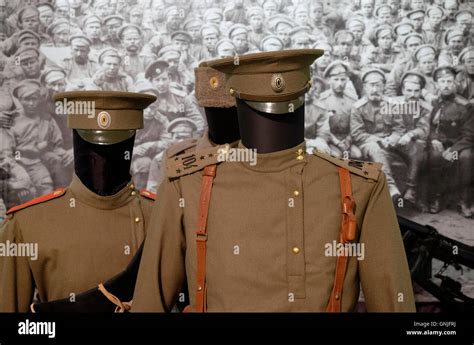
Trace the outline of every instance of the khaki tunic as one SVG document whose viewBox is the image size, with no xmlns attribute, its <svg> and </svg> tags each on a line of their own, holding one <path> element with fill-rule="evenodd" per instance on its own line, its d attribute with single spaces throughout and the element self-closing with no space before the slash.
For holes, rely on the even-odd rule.
<svg viewBox="0 0 474 345">
<path fill-rule="evenodd" d="M 338 165 L 348 166 L 351 172 L 353 193 L 356 202 L 357 232 L 358 242 L 365 245 L 364 260 L 350 257 L 342 298 L 342 311 L 352 311 L 357 303 L 361 283 L 368 311 L 414 311 L 413 291 L 405 253 L 395 213 L 383 174 L 379 170 L 380 164 L 363 164 L 361 169 L 350 167 L 347 163 L 326 155 L 306 155 L 300 160 L 296 158 L 298 149 L 305 151 L 304 145 L 278 152 L 258 155 L 255 167 L 243 162 L 222 162 L 218 166 L 210 203 L 208 226 L 206 281 L 207 285 L 207 310 L 211 312 L 228 311 L 267 311 L 278 312 L 301 311 L 325 311 L 333 285 L 337 256 L 327 256 L 325 245 L 338 241 L 341 221 L 341 207 Z M 159 188 L 160 202 L 154 204 L 134 296 L 133 311 L 170 311 L 185 280 L 189 288 L 191 304 L 195 304 L 196 280 L 196 234 L 202 170 L 191 174 L 164 181 Z M 201 152 L 194 153 L 198 160 L 205 156 Z M 170 159 L 169 165 L 177 161 Z M 364 177 L 366 171 L 371 178 Z M 296 255 L 294 248 L 300 248 Z"/>
<path fill-rule="evenodd" d="M 0 312 L 25 312 L 29 310 L 35 287 L 38 289 L 40 302 L 45 302 L 69 297 L 89 289 L 111 278 L 125 268 L 145 237 L 145 230 L 153 202 L 139 194 L 130 183 L 115 195 L 103 197 L 92 192 L 83 185 L 77 176 L 74 176 L 72 183 L 63 195 L 45 202 L 39 203 L 10 214 L 0 230 L 0 243 L 38 243 L 38 256 L 36 261 L 32 257 L 18 256 L 0 256 Z"/>
</svg>

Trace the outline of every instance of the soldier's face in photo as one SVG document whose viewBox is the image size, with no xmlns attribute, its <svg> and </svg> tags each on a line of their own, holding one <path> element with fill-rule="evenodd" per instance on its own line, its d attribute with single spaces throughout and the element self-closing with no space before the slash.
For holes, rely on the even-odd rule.
<svg viewBox="0 0 474 345">
<path fill-rule="evenodd" d="M 381 80 L 376 82 L 366 82 L 364 85 L 364 89 L 369 100 L 373 102 L 379 102 L 382 100 L 384 89 L 384 84 Z"/>
<path fill-rule="evenodd" d="M 432 27 L 436 27 L 440 25 L 443 19 L 442 15 L 440 12 L 436 11 L 431 11 L 429 16 L 428 19 L 429 22 Z"/>
<path fill-rule="evenodd" d="M 178 69 L 179 64 L 180 60 L 180 55 L 176 54 L 168 54 L 164 59 L 168 64 L 168 70 L 173 73 L 177 71 Z"/>
<path fill-rule="evenodd" d="M 62 92 L 64 92 L 66 89 L 66 81 L 65 79 L 61 79 L 50 83 L 46 83 L 46 87 L 50 93 L 51 94 Z"/>
<path fill-rule="evenodd" d="M 189 48 L 190 45 L 188 41 L 186 40 L 178 39 L 174 39 L 172 42 L 173 46 L 177 48 L 179 51 L 183 52 L 187 52 Z"/>
<path fill-rule="evenodd" d="M 321 49 L 324 49 L 324 54 L 318 59 L 315 61 L 318 70 L 323 71 L 324 71 L 331 62 L 332 60 L 332 49 L 330 46 L 324 45 L 326 46 L 321 46 Z"/>
<path fill-rule="evenodd" d="M 347 78 L 348 77 L 340 75 L 342 76 L 331 76 L 329 80 L 329 84 L 331 88 L 334 92 L 338 94 L 342 94 L 343 93 L 347 83 Z"/>
<path fill-rule="evenodd" d="M 462 38 L 463 37 L 457 36 L 452 38 L 448 41 L 448 46 L 455 55 L 459 54 L 464 47 L 464 42 Z"/>
<path fill-rule="evenodd" d="M 364 33 L 364 29 L 363 31 L 362 27 L 356 26 L 357 27 L 352 27 L 350 30 L 350 32 L 354 35 L 355 39 L 356 42 L 360 42 L 361 38 L 362 39 Z"/>
<path fill-rule="evenodd" d="M 392 9 L 392 13 L 395 14 L 397 13 L 401 6 L 400 1 L 401 0 L 388 0 L 387 3 Z"/>
<path fill-rule="evenodd" d="M 403 96 L 404 96 L 406 101 L 416 101 L 420 99 L 421 93 L 421 87 L 419 83 L 414 83 L 410 81 L 406 81 L 403 86 L 402 89 Z"/>
<path fill-rule="evenodd" d="M 88 56 L 90 49 L 89 47 L 85 46 L 79 45 L 72 43 L 71 46 L 71 50 L 72 56 L 77 63 L 82 64 L 86 63 L 88 60 Z"/>
<path fill-rule="evenodd" d="M 124 49 L 128 51 L 133 53 L 138 52 L 141 48 L 142 44 L 141 37 L 138 33 L 128 33 L 128 34 L 124 36 L 122 43 Z"/>
<path fill-rule="evenodd" d="M 455 13 L 458 11 L 458 7 L 454 2 L 450 2 L 444 7 L 446 15 L 449 18 L 453 18 Z"/>
<path fill-rule="evenodd" d="M 22 25 L 22 29 L 27 29 L 37 32 L 39 28 L 39 16 L 32 16 L 24 18 L 21 24 Z"/>
<path fill-rule="evenodd" d="M 170 13 L 166 19 L 167 23 L 167 27 L 172 31 L 179 30 L 181 22 L 181 18 L 178 11 Z M 219 19 L 218 24 L 220 21 Z"/>
<path fill-rule="evenodd" d="M 98 3 L 98 6 L 94 6 L 94 14 L 98 16 L 100 18 L 105 18 L 109 13 L 108 5 L 106 4 L 104 4 Z"/>
<path fill-rule="evenodd" d="M 421 41 L 417 38 L 415 37 L 407 40 L 406 45 L 406 49 L 408 53 L 413 54 L 416 49 L 421 45 Z"/>
<path fill-rule="evenodd" d="M 42 24 L 46 27 L 50 25 L 53 21 L 54 17 L 54 13 L 51 9 L 47 8 L 46 9 L 42 9 L 44 10 L 39 14 L 39 19 Z"/>
<path fill-rule="evenodd" d="M 39 90 L 33 94 L 24 97 L 20 97 L 20 102 L 26 114 L 37 114 L 38 112 L 38 107 L 40 103 L 40 92 Z"/>
<path fill-rule="evenodd" d="M 471 53 L 471 56 L 466 58 L 464 65 L 468 74 L 472 75 L 470 76 L 474 75 L 474 55 L 473 57 Z"/>
<path fill-rule="evenodd" d="M 361 3 L 361 10 L 362 14 L 366 17 L 371 17 L 373 12 L 374 6 L 374 1 L 370 0 L 362 0 Z"/>
<path fill-rule="evenodd" d="M 163 22 L 165 18 L 164 19 L 164 14 L 165 6 L 163 2 L 159 0 L 158 1 L 154 1 L 152 7 L 152 19 L 155 21 L 159 22 Z"/>
<path fill-rule="evenodd" d="M 424 0 L 412 0 L 410 6 L 411 9 L 414 10 L 420 9 L 424 9 Z"/>
<path fill-rule="evenodd" d="M 209 33 L 203 37 L 203 42 L 205 46 L 208 50 L 213 50 L 215 46 L 215 45 L 218 41 L 218 37 L 216 33 Z"/>
<path fill-rule="evenodd" d="M 112 56 L 105 56 L 103 59 L 102 66 L 104 74 L 107 78 L 112 78 L 117 77 L 120 65 L 120 59 L 116 57 Z"/>
<path fill-rule="evenodd" d="M 429 56 L 424 56 L 419 59 L 418 66 L 422 74 L 428 75 L 432 74 L 436 65 L 435 61 L 435 57 L 431 55 L 427 55 Z"/>
<path fill-rule="evenodd" d="M 163 94 L 168 92 L 169 90 L 169 86 L 170 82 L 168 73 L 166 72 L 157 76 L 152 79 L 152 83 L 158 93 L 159 94 Z"/>
<path fill-rule="evenodd" d="M 353 38 L 348 35 L 342 37 L 338 44 L 340 48 L 341 55 L 349 57 L 351 53 L 353 46 Z"/>
<path fill-rule="evenodd" d="M 378 42 L 379 47 L 383 50 L 388 51 L 391 49 L 393 42 L 393 40 L 391 34 L 387 34 L 379 37 Z"/>
<path fill-rule="evenodd" d="M 311 17 L 315 23 L 318 23 L 322 21 L 324 13 L 323 7 L 321 6 L 312 6 L 311 9 Z"/>
<path fill-rule="evenodd" d="M 38 74 L 40 70 L 40 66 L 38 58 L 32 57 L 30 58 L 22 59 L 20 63 L 24 73 L 27 78 L 35 78 Z"/>
<path fill-rule="evenodd" d="M 291 31 L 291 27 L 285 24 L 279 24 L 276 30 L 276 35 L 284 42 L 285 46 L 288 46 L 290 43 L 290 37 L 289 32 Z"/>
<path fill-rule="evenodd" d="M 413 24 L 415 31 L 419 31 L 422 27 L 424 20 L 424 16 L 416 16 L 412 18 L 411 19 L 411 23 Z"/>
<path fill-rule="evenodd" d="M 277 14 L 277 4 L 272 1 L 268 1 L 264 4 L 263 9 L 265 14 L 265 18 L 269 18 L 274 15 Z M 243 1 L 240 1 L 242 5 L 243 5 Z"/>
<path fill-rule="evenodd" d="M 193 42 L 197 42 L 195 41 L 199 40 L 200 32 L 200 26 L 191 26 L 189 27 L 188 27 L 187 31 L 190 35 L 192 38 Z"/>
<path fill-rule="evenodd" d="M 55 15 L 56 18 L 64 18 L 68 19 L 69 17 L 69 13 L 70 9 L 69 6 L 61 6 L 56 8 Z"/>
<path fill-rule="evenodd" d="M 294 21 L 300 25 L 305 26 L 303 25 L 308 25 L 309 19 L 308 12 L 306 11 L 300 11 L 296 13 L 294 17 Z"/>
<path fill-rule="evenodd" d="M 54 34 L 53 41 L 55 42 L 56 46 L 68 46 L 69 38 L 69 31 L 67 30 L 65 30 Z"/>
<path fill-rule="evenodd" d="M 101 25 L 98 23 L 94 22 L 87 25 L 86 26 L 84 29 L 84 34 L 85 32 L 86 36 L 93 40 L 99 39 L 101 34 Z"/>
<path fill-rule="evenodd" d="M 252 30 L 257 31 L 261 30 L 263 27 L 263 17 L 259 15 L 255 15 L 250 18 L 249 23 Z"/>
<path fill-rule="evenodd" d="M 131 24 L 134 24 L 138 26 L 141 26 L 143 21 L 143 12 L 139 10 L 136 9 L 130 12 L 129 20 Z"/>
<path fill-rule="evenodd" d="M 20 43 L 20 48 L 23 47 L 32 47 L 38 49 L 39 49 L 40 44 L 39 44 L 38 40 L 37 40 L 33 38 L 25 38 L 27 39 L 23 39 Z"/>
<path fill-rule="evenodd" d="M 117 38 L 117 33 L 119 28 L 121 27 L 122 23 L 119 21 L 115 21 L 113 22 L 107 26 L 107 31 L 111 39 L 112 38 Z"/>
<path fill-rule="evenodd" d="M 232 37 L 232 42 L 234 43 L 236 50 L 239 54 L 244 52 L 247 51 L 248 47 L 248 38 L 247 34 L 243 33 L 239 34 L 237 34 L 233 36 Z"/>
<path fill-rule="evenodd" d="M 447 76 L 439 77 L 436 83 L 438 88 L 440 92 L 443 96 L 448 96 L 452 94 L 453 94 L 455 86 L 454 81 L 454 76 L 451 75 Z"/>
<path fill-rule="evenodd" d="M 392 17 L 391 13 L 388 9 L 386 10 L 381 10 L 379 13 L 378 20 L 379 24 L 391 24 L 392 22 Z"/>
</svg>

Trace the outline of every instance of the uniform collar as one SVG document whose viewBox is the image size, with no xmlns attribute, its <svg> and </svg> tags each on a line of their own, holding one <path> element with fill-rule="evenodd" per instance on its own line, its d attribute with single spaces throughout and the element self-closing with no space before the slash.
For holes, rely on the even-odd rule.
<svg viewBox="0 0 474 345">
<path fill-rule="evenodd" d="M 76 174 L 74 173 L 72 181 L 70 185 L 69 190 L 77 199 L 86 204 L 95 208 L 102 209 L 106 209 L 110 210 L 122 207 L 136 197 L 137 193 L 134 185 L 131 181 L 121 190 L 117 193 L 113 195 L 109 196 L 102 196 L 95 193 L 88 189 L 82 182 Z"/>
<path fill-rule="evenodd" d="M 284 150 L 270 153 L 256 154 L 256 164 L 252 166 L 249 162 L 240 162 L 247 169 L 259 172 L 276 172 L 285 170 L 297 166 L 302 166 L 307 163 L 306 145 L 304 142 L 294 147 Z M 237 148 L 241 149 L 247 149 L 239 140 Z"/>
</svg>

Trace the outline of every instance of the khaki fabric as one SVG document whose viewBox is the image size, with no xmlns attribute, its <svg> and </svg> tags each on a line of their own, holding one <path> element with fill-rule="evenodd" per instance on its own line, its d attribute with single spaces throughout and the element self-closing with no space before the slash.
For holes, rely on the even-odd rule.
<svg viewBox="0 0 474 345">
<path fill-rule="evenodd" d="M 35 287 L 38 289 L 41 302 L 71 297 L 109 279 L 124 269 L 130 261 L 143 240 L 151 211 L 153 201 L 140 195 L 131 182 L 114 196 L 100 196 L 87 189 L 76 175 L 71 184 L 63 195 L 48 201 L 33 205 L 9 214 L 0 231 L 0 243 L 32 243 L 38 246 L 38 260 L 23 256 L 0 256 L 0 312 L 28 312 Z"/>
<path fill-rule="evenodd" d="M 196 83 L 195 88 L 196 96 L 199 106 L 204 107 L 228 108 L 236 106 L 235 98 L 230 95 L 225 85 L 225 74 L 222 73 L 216 70 L 201 64 L 198 68 L 195 69 L 195 77 Z"/>
<path fill-rule="evenodd" d="M 294 100 L 308 91 L 310 87 L 310 65 L 318 58 L 323 55 L 324 51 L 316 49 L 302 49 L 298 50 L 289 50 L 249 54 L 238 56 L 238 59 L 231 57 L 207 62 L 208 66 L 226 74 L 226 87 L 229 93 L 237 98 L 250 101 L 265 102 L 281 102 Z"/>
<path fill-rule="evenodd" d="M 255 167 L 243 162 L 223 162 L 218 165 L 210 202 L 208 228 L 206 277 L 207 285 L 207 310 L 211 312 L 234 312 L 243 311 L 262 312 L 325 311 L 333 285 L 337 256 L 326 256 L 326 245 L 338 241 L 341 221 L 341 205 L 338 166 L 350 167 L 353 192 L 356 204 L 357 230 L 358 243 L 364 244 L 364 260 L 350 256 L 342 299 L 342 311 L 352 311 L 357 303 L 361 283 L 368 311 L 415 311 L 412 285 L 400 232 L 384 175 L 380 170 L 380 164 L 341 160 L 323 154 L 305 155 L 305 144 L 287 150 L 266 154 L 258 154 Z M 160 202 L 154 204 L 134 296 L 133 312 L 170 311 L 183 284 L 187 280 L 191 303 L 195 304 L 196 280 L 196 234 L 202 174 L 202 170 L 163 181 L 158 191 Z"/>
<path fill-rule="evenodd" d="M 112 91 L 74 91 L 57 93 L 53 96 L 57 109 L 62 109 L 64 114 L 68 116 L 67 122 L 69 128 L 79 129 L 102 130 L 127 130 L 143 128 L 143 110 L 156 100 L 156 97 L 152 95 L 128 92 Z"/>
</svg>

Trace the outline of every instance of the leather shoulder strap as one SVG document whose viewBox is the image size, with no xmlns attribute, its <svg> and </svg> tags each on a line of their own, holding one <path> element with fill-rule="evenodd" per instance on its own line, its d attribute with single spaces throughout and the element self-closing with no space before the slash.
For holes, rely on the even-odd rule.
<svg viewBox="0 0 474 345">
<path fill-rule="evenodd" d="M 341 167 L 338 168 L 340 181 L 342 218 L 341 223 L 340 235 L 339 242 L 343 245 L 354 241 L 356 236 L 356 218 L 354 214 L 355 210 L 355 203 L 352 197 L 351 179 L 349 171 Z M 327 312 L 341 312 L 341 307 L 342 295 L 345 275 L 347 270 L 348 256 L 337 256 L 336 269 L 334 283 L 327 308 Z"/>
<path fill-rule="evenodd" d="M 193 311 L 198 312 L 203 312 L 207 311 L 206 300 L 207 289 L 205 275 L 206 277 L 206 253 L 207 231 L 207 222 L 211 196 L 213 183 L 216 173 L 217 165 L 214 164 L 204 167 L 199 206 L 198 225 L 196 233 L 197 255 L 197 286 L 195 306 Z"/>
</svg>

